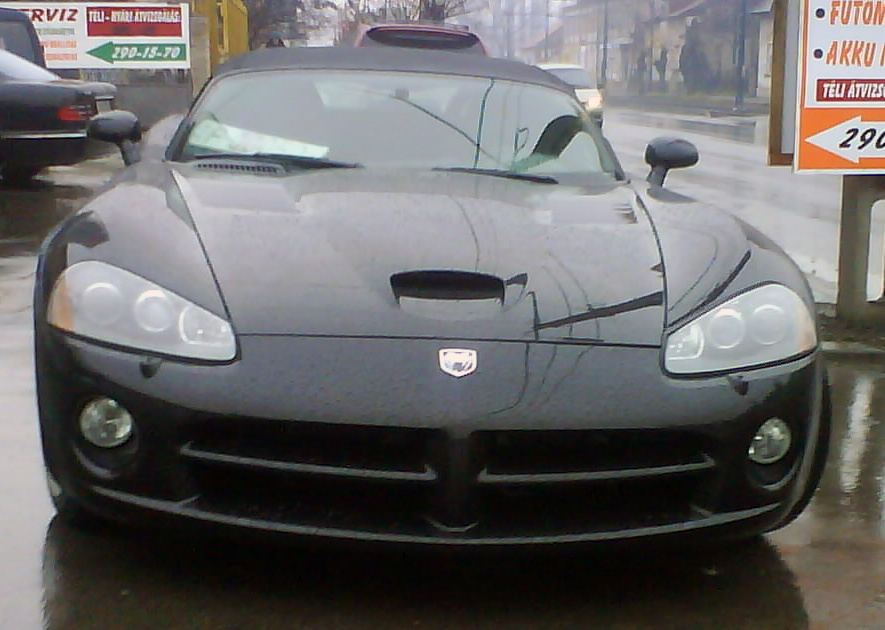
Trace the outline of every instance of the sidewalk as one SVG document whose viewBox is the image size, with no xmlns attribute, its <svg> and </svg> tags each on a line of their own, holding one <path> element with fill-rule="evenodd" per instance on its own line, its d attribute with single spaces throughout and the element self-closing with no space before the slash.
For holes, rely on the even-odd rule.
<svg viewBox="0 0 885 630">
<path fill-rule="evenodd" d="M 612 107 L 648 111 L 711 116 L 709 117 L 732 116 L 753 116 L 768 115 L 770 108 L 769 98 L 745 97 L 742 110 L 734 110 L 735 99 L 734 95 L 720 94 L 679 94 L 650 92 L 642 94 L 619 92 L 606 92 L 606 104 Z"/>
</svg>

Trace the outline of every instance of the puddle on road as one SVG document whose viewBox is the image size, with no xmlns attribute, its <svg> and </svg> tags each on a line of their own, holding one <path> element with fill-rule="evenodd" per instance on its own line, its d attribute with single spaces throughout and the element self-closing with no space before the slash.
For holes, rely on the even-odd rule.
<svg viewBox="0 0 885 630">
<path fill-rule="evenodd" d="M 43 564 L 45 630 L 156 628 L 171 630 L 222 628 L 262 628 L 266 630 L 288 630 L 292 628 L 329 628 L 371 630 L 382 628 L 525 630 L 541 628 L 691 628 L 804 630 L 807 624 L 802 595 L 774 547 L 760 540 L 737 549 L 647 553 L 591 554 L 570 552 L 535 556 L 519 553 L 484 555 L 352 550 L 285 549 L 206 542 L 199 544 L 143 536 L 130 539 L 115 533 L 100 535 L 78 532 L 53 521 L 48 533 Z"/>
<path fill-rule="evenodd" d="M 59 167 L 48 170 L 27 187 L 15 188 L 0 180 L 0 516 L 0 528 L 4 533 L 0 557 L 0 627 L 18 630 L 38 630 L 43 628 L 43 588 L 40 580 L 45 528 L 52 514 L 43 476 L 34 394 L 30 305 L 35 255 L 44 239 L 60 221 L 80 208 L 96 187 L 108 179 L 113 171 L 113 159 L 103 158 L 72 167 Z"/>
<path fill-rule="evenodd" d="M 13 188 L 0 185 L 0 257 L 6 256 L 36 253 L 42 241 L 51 230 L 65 217 L 79 209 L 92 191 L 88 188 L 79 186 L 54 185 L 43 179 L 38 179 L 28 188 Z"/>
<path fill-rule="evenodd" d="M 885 424 L 881 420 L 885 415 L 885 375 L 880 364 L 846 363 L 831 361 L 830 374 L 833 390 L 833 403 L 834 409 L 832 451 L 829 460 L 830 464 L 815 500 L 817 509 L 823 509 L 832 514 L 841 513 L 868 527 L 870 533 L 877 532 L 885 540 L 884 516 L 885 510 Z"/>
<path fill-rule="evenodd" d="M 885 628 L 885 422 L 885 369 L 880 360 L 830 359 L 829 366 L 833 403 L 833 418 L 831 447 L 827 468 L 817 493 L 808 509 L 794 524 L 769 536 L 793 574 L 803 593 L 811 628 L 830 630 Z"/>
<path fill-rule="evenodd" d="M 827 363 L 831 387 L 833 411 L 831 443 L 827 466 L 816 495 L 808 509 L 795 524 L 777 533 L 777 539 L 787 544 L 827 544 L 845 539 L 880 546 L 885 554 L 885 421 L 885 367 L 878 358 L 865 359 L 832 357 Z"/>
<path fill-rule="evenodd" d="M 119 158 L 113 154 L 103 154 L 72 167 L 55 167 L 42 172 L 26 187 L 13 187 L 0 179 L 0 257 L 30 254 L 36 254 L 43 240 L 60 221 L 81 208 L 98 186 L 107 181 L 119 168 Z"/>
</svg>

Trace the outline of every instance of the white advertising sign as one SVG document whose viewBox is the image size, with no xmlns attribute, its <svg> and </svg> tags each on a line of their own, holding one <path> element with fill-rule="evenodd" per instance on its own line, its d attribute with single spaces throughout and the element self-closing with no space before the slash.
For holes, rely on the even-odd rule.
<svg viewBox="0 0 885 630">
<path fill-rule="evenodd" d="M 8 2 L 0 6 L 20 10 L 28 15 L 35 27 L 43 47 L 47 66 L 51 69 L 91 69 L 114 68 L 137 69 L 186 69 L 190 67 L 189 32 L 189 4 L 178 4 L 107 2 L 74 3 L 69 2 Z"/>
<path fill-rule="evenodd" d="M 841 173 L 885 173 L 885 35 L 885 0 L 804 0 L 802 7 L 801 45 L 799 49 L 800 81 L 798 103 L 796 157 L 794 164 L 797 171 Z"/>
</svg>

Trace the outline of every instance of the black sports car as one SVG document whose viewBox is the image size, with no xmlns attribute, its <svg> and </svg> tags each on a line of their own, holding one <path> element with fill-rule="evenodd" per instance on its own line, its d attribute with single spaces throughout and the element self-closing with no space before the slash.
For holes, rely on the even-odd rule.
<svg viewBox="0 0 885 630">
<path fill-rule="evenodd" d="M 807 504 L 823 471 L 829 432 L 829 403 L 812 299 L 801 272 L 774 243 L 736 218 L 662 188 L 666 170 L 698 161 L 693 145 L 658 138 L 649 145 L 650 183 L 631 181 L 569 87 L 537 68 L 510 61 L 440 52 L 278 48 L 250 52 L 223 65 L 172 135 L 142 142 L 136 118 L 123 112 L 98 115 L 89 126 L 92 136 L 120 143 L 130 168 L 49 238 L 40 257 L 35 294 L 36 358 L 40 418 L 50 491 L 61 516 L 92 514 L 140 523 L 151 517 L 184 523 L 330 538 L 451 545 L 493 545 L 755 535 L 789 523 Z"/>
<path fill-rule="evenodd" d="M 112 109 L 117 87 L 108 83 L 67 80 L 23 58 L 4 50 L 0 50 L 0 170 L 7 181 L 16 184 L 24 184 L 46 166 L 72 164 L 85 158 L 87 143 L 86 127 L 89 120 L 98 113 Z"/>
</svg>

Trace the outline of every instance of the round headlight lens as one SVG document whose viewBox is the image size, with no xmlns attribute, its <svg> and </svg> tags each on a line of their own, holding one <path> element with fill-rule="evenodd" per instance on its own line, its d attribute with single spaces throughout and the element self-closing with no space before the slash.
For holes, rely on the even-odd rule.
<svg viewBox="0 0 885 630">
<path fill-rule="evenodd" d="M 749 459 L 755 463 L 765 465 L 773 464 L 781 460 L 789 451 L 792 441 L 791 431 L 787 423 L 779 418 L 770 418 L 761 425 L 750 444 L 748 452 Z"/>
<path fill-rule="evenodd" d="M 139 296 L 134 305 L 134 316 L 139 327 L 148 332 L 159 333 L 169 329 L 175 320 L 175 314 L 173 306 L 167 295 L 162 290 L 149 290 L 144 292 Z"/>
<path fill-rule="evenodd" d="M 746 327 L 742 315 L 738 310 L 731 308 L 723 308 L 716 313 L 712 318 L 707 328 L 707 336 L 710 343 L 716 348 L 720 350 L 725 350 L 733 348 L 740 344 L 744 337 Z"/>
<path fill-rule="evenodd" d="M 110 325 L 119 320 L 124 311 L 123 298 L 119 289 L 113 284 L 106 282 L 97 282 L 88 286 L 82 293 L 80 305 L 85 316 L 98 325 Z"/>
<path fill-rule="evenodd" d="M 750 320 L 750 330 L 752 338 L 759 344 L 767 346 L 777 344 L 785 338 L 789 329 L 789 320 L 783 308 L 774 304 L 761 305 L 753 311 Z"/>
<path fill-rule="evenodd" d="M 134 422 L 130 413 L 115 400 L 103 397 L 91 401 L 85 405 L 80 414 L 79 419 L 80 430 L 84 438 L 92 444 L 101 448 L 113 448 L 121 445 L 128 441 L 132 435 L 134 427 Z"/>
</svg>

